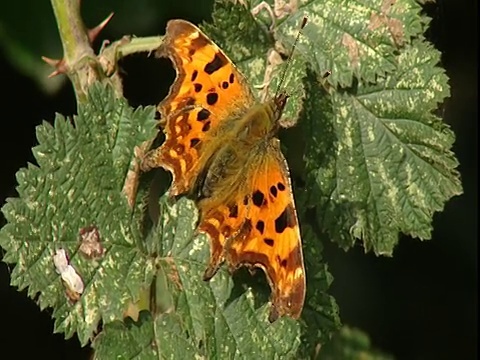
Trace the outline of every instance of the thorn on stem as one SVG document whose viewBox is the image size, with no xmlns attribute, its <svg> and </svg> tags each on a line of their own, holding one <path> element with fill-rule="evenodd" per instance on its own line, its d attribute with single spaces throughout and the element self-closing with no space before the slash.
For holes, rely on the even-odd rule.
<svg viewBox="0 0 480 360">
<path fill-rule="evenodd" d="M 111 12 L 108 17 L 95 27 L 91 29 L 88 30 L 88 37 L 91 45 L 98 36 L 103 29 L 104 29 L 111 19 L 115 13 Z"/>
<path fill-rule="evenodd" d="M 49 65 L 55 68 L 53 72 L 48 75 L 48 78 L 52 78 L 58 75 L 63 74 L 67 74 L 68 68 L 64 59 L 65 58 L 59 59 L 61 60 L 49 58 L 45 56 L 42 56 L 42 60 Z M 93 43 L 100 33 L 106 26 L 114 15 L 113 11 L 108 17 L 95 27 L 87 31 L 88 39 L 91 45 Z"/>
<path fill-rule="evenodd" d="M 48 78 L 52 78 L 60 74 L 63 74 L 67 72 L 67 67 L 65 63 L 64 59 L 59 60 L 46 57 L 47 56 L 42 56 L 42 60 L 49 65 L 55 68 L 53 72 L 48 75 Z"/>
</svg>

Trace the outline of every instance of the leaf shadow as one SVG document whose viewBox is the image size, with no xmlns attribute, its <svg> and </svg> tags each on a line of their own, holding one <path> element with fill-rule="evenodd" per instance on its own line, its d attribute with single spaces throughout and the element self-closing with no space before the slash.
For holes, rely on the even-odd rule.
<svg viewBox="0 0 480 360">
<path fill-rule="evenodd" d="M 268 291 L 265 290 L 270 288 L 265 274 L 260 268 L 253 268 L 241 267 L 232 274 L 233 287 L 228 298 L 225 303 L 226 308 L 243 295 L 249 288 L 255 296 L 253 297 L 254 301 L 254 309 L 256 310 L 263 306 L 269 299 Z"/>
</svg>

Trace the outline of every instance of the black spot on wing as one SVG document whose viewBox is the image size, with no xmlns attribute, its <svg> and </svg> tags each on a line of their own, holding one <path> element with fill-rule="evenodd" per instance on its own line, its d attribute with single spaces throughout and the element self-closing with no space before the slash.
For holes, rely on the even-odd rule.
<svg viewBox="0 0 480 360">
<path fill-rule="evenodd" d="M 272 196 L 276 197 L 278 192 L 276 186 L 271 186 L 270 188 L 270 192 Z"/>
<path fill-rule="evenodd" d="M 260 220 L 259 220 L 256 225 L 256 229 L 261 233 L 259 234 L 263 234 L 264 232 L 265 225 L 264 221 Z"/>
<path fill-rule="evenodd" d="M 190 141 L 190 147 L 192 148 L 196 146 L 200 141 L 200 139 L 196 138 L 192 138 Z"/>
<path fill-rule="evenodd" d="M 234 75 L 232 72 L 229 77 L 229 83 L 232 84 L 234 83 Z"/>
<path fill-rule="evenodd" d="M 259 190 L 257 190 L 253 193 L 252 198 L 253 202 L 257 207 L 261 207 L 261 206 L 266 204 L 266 200 L 264 194 Z"/>
<path fill-rule="evenodd" d="M 286 189 L 285 185 L 282 183 L 280 181 L 277 185 L 278 190 L 283 191 Z"/>
<path fill-rule="evenodd" d="M 269 246 L 273 247 L 274 243 L 274 239 L 268 238 L 264 238 L 265 245 L 266 243 Z"/>
<path fill-rule="evenodd" d="M 208 119 L 210 115 L 211 114 L 209 110 L 205 109 L 202 108 L 197 114 L 197 120 L 199 121 L 203 121 Z"/>
<path fill-rule="evenodd" d="M 292 228 L 296 225 L 296 221 L 295 214 L 293 206 L 290 203 L 279 216 L 275 221 L 275 229 L 276 233 L 283 233 L 284 231 L 287 227 Z"/>
<path fill-rule="evenodd" d="M 198 83 L 194 83 L 194 91 L 198 93 L 199 92 L 201 91 L 203 87 L 202 84 Z"/>
<path fill-rule="evenodd" d="M 208 105 L 213 106 L 218 100 L 218 94 L 214 92 L 210 92 L 212 93 L 208 93 L 206 98 L 207 102 Z"/>
<path fill-rule="evenodd" d="M 207 74 L 211 75 L 213 73 L 217 71 L 224 66 L 227 62 L 226 58 L 221 55 L 218 53 L 216 53 L 213 60 L 207 64 L 205 65 L 204 70 Z"/>
<path fill-rule="evenodd" d="M 198 71 L 196 70 L 194 70 L 192 74 L 191 79 L 192 82 L 195 81 L 198 75 Z"/>
<path fill-rule="evenodd" d="M 229 87 L 229 83 L 227 81 L 223 81 L 221 85 L 221 86 L 223 89 L 227 89 Z"/>
<path fill-rule="evenodd" d="M 207 132 L 210 128 L 211 123 L 212 122 L 209 121 L 205 122 L 202 128 L 202 132 Z"/>
<path fill-rule="evenodd" d="M 229 207 L 229 217 L 232 218 L 237 218 L 238 216 L 238 207 L 235 203 L 235 205 Z"/>
</svg>

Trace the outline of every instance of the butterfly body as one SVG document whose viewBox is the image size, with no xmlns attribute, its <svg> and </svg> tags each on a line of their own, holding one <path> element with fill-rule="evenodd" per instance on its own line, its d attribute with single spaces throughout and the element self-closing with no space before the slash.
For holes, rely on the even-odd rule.
<svg viewBox="0 0 480 360">
<path fill-rule="evenodd" d="M 245 175 L 250 173 L 258 167 L 257 160 L 262 159 L 264 154 L 272 148 L 272 141 L 278 129 L 278 119 L 274 116 L 279 112 L 274 101 L 268 103 L 254 105 L 245 115 L 238 119 L 229 119 L 224 128 L 219 129 L 211 134 L 211 138 L 205 142 L 204 156 L 208 158 L 205 175 L 200 175 L 195 186 L 198 190 L 198 198 L 209 198 L 215 193 L 215 197 L 221 202 L 225 200 L 230 196 L 238 192 L 237 189 L 247 185 Z M 219 195 L 224 192 L 223 196 Z"/>
<path fill-rule="evenodd" d="M 208 234 L 210 239 L 210 262 L 203 278 L 207 280 L 214 276 L 222 263 L 226 262 L 231 272 L 243 265 L 264 269 L 272 290 L 272 307 L 269 319 L 273 322 L 278 316 L 287 315 L 298 319 L 302 309 L 305 295 L 305 274 L 299 229 L 287 165 L 281 152 L 279 140 L 275 136 L 280 126 L 279 121 L 288 96 L 281 93 L 268 102 L 262 103 L 257 102 L 244 78 L 224 53 L 194 25 L 182 20 L 173 20 L 168 23 L 164 42 L 157 54 L 171 58 L 177 70 L 177 78 L 168 95 L 159 105 L 159 110 L 165 122 L 166 139 L 162 146 L 147 153 L 142 163 L 143 170 L 161 166 L 174 175 L 170 195 L 189 194 L 195 198 L 200 214 L 198 230 Z"/>
</svg>

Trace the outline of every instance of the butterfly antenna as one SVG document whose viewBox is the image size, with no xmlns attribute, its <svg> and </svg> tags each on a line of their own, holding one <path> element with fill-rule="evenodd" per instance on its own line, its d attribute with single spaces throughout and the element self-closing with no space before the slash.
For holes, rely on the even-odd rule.
<svg viewBox="0 0 480 360">
<path fill-rule="evenodd" d="M 277 86 L 276 93 L 275 91 L 275 96 L 276 98 L 279 94 L 281 87 L 285 80 L 286 75 L 292 59 L 293 54 L 299 39 L 301 35 L 303 30 L 307 23 L 307 18 L 308 17 L 304 16 L 301 23 L 300 28 L 296 36 L 287 59 L 286 61 L 286 65 L 285 65 L 281 74 L 280 80 Z"/>
</svg>

